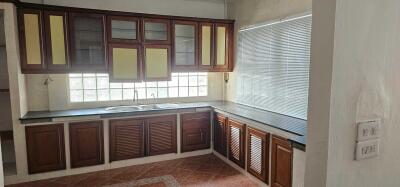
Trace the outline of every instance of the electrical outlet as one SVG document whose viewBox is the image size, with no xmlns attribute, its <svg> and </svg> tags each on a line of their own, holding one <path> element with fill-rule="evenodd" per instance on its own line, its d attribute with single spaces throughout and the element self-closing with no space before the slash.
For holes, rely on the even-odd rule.
<svg viewBox="0 0 400 187">
<path fill-rule="evenodd" d="M 379 138 L 380 136 L 380 128 L 381 120 L 379 119 L 374 119 L 376 120 L 372 120 L 363 122 L 359 122 L 358 125 L 357 137 L 357 141 L 362 141 Z"/>
<path fill-rule="evenodd" d="M 359 141 L 356 145 L 356 153 L 355 158 L 356 160 L 360 160 L 368 158 L 370 158 L 378 156 L 379 152 L 379 139 L 374 139 L 376 140 L 372 140 L 360 142 Z"/>
</svg>

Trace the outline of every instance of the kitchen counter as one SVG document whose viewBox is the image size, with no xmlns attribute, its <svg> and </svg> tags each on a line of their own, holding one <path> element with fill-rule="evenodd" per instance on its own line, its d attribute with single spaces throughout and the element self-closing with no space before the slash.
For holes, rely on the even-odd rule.
<svg viewBox="0 0 400 187">
<path fill-rule="evenodd" d="M 102 118 L 122 117 L 126 116 L 146 114 L 150 112 L 156 113 L 165 112 L 177 112 L 180 110 L 198 108 L 206 108 L 208 107 L 257 122 L 275 128 L 294 134 L 292 141 L 302 147 L 306 145 L 307 121 L 260 109 L 226 101 L 212 101 L 210 102 L 180 103 L 163 108 L 157 108 L 141 110 L 121 112 L 122 111 L 114 111 L 106 110 L 106 107 L 89 109 L 77 109 L 54 111 L 37 111 L 29 112 L 20 119 L 22 124 L 26 124 L 42 122 L 50 122 L 55 118 L 77 117 L 98 115 Z"/>
</svg>

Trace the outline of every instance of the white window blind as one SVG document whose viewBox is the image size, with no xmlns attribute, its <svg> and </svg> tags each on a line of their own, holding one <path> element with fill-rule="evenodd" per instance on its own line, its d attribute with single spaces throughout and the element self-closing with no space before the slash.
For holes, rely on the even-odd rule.
<svg viewBox="0 0 400 187">
<path fill-rule="evenodd" d="M 247 105 L 303 119 L 307 119 L 310 55 L 311 25 L 312 21 L 311 15 L 308 15 L 280 22 L 272 23 L 241 30 L 239 33 L 238 44 L 238 52 L 236 88 L 237 90 L 237 102 Z"/>
</svg>

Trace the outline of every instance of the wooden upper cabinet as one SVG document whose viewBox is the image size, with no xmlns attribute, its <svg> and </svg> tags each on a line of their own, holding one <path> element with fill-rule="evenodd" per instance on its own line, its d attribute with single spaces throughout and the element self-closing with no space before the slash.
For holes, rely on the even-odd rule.
<svg viewBox="0 0 400 187">
<path fill-rule="evenodd" d="M 52 125 L 28 126 L 25 128 L 26 140 L 28 163 L 28 170 L 29 174 L 52 171 L 57 170 L 61 170 L 66 168 L 65 152 L 64 137 L 64 124 L 50 124 Z"/>
<path fill-rule="evenodd" d="M 21 67 L 23 73 L 39 73 L 43 72 L 46 68 L 45 59 L 45 51 L 43 48 L 44 39 L 43 38 L 43 31 L 42 27 L 43 23 L 43 14 L 41 10 L 31 9 L 18 9 L 19 31 L 20 44 L 21 56 Z"/>
<path fill-rule="evenodd" d="M 281 137 L 276 136 L 272 136 L 272 143 L 271 174 L 271 186 L 274 187 L 291 187 L 292 185 L 292 171 L 293 149 L 289 141 Z"/>
<path fill-rule="evenodd" d="M 172 68 L 174 72 L 178 72 L 185 71 L 183 72 L 192 71 L 196 71 L 198 67 L 198 36 L 198 26 L 197 22 L 185 21 L 173 21 L 172 28 L 173 38 L 172 42 L 173 42 L 172 64 Z"/>
<path fill-rule="evenodd" d="M 192 151 L 197 150 L 206 149 L 210 147 L 210 125 L 211 127 L 210 120 L 210 111 L 205 112 L 189 113 L 181 114 L 181 148 L 182 152 Z"/>
<path fill-rule="evenodd" d="M 231 43 L 234 42 L 231 40 L 233 40 L 231 36 L 231 25 L 229 24 L 217 23 L 215 25 L 214 37 L 215 41 L 215 56 L 213 70 L 216 71 L 227 71 L 229 70 L 232 57 L 231 58 L 232 53 L 231 51 L 233 47 Z"/>
<path fill-rule="evenodd" d="M 223 155 L 224 156 L 226 156 L 227 150 L 227 117 L 224 116 L 220 114 L 215 114 L 214 133 L 214 142 L 213 140 L 214 146 L 214 150 Z"/>
<path fill-rule="evenodd" d="M 108 43 L 138 43 L 141 41 L 140 28 L 140 19 L 135 17 L 121 16 L 107 16 L 107 37 Z"/>
<path fill-rule="evenodd" d="M 170 153 L 177 153 L 177 142 L 176 115 L 167 115 L 165 116 L 156 116 L 146 119 L 147 131 L 147 156 L 151 156 Z"/>
<path fill-rule="evenodd" d="M 156 45 L 148 44 L 144 46 L 144 80 L 147 81 L 166 81 L 171 79 L 171 49 L 169 45 Z"/>
<path fill-rule="evenodd" d="M 111 82 L 115 81 L 120 82 L 137 82 L 142 80 L 141 73 L 141 57 L 140 59 L 141 51 L 141 45 L 132 44 L 109 44 L 108 50 L 109 50 L 108 56 L 109 66 L 108 64 L 109 70 L 110 80 Z"/>
<path fill-rule="evenodd" d="M 208 70 L 212 69 L 214 62 L 213 64 L 214 58 L 214 53 L 213 49 L 214 43 L 213 45 L 214 37 L 214 28 L 212 23 L 200 23 L 199 26 L 199 69 L 202 70 Z"/>
<path fill-rule="evenodd" d="M 67 13 L 63 11 L 44 11 L 44 22 L 46 45 L 47 69 L 51 72 L 67 72 L 69 66 L 68 49 L 67 26 Z"/>
<path fill-rule="evenodd" d="M 116 120 L 110 120 L 110 161 L 114 161 L 121 160 L 136 158 L 145 156 L 145 121 L 142 119 L 118 119 Z"/>
<path fill-rule="evenodd" d="M 269 146 L 270 142 L 269 137 L 270 137 L 269 133 L 248 127 L 247 132 L 247 171 L 254 176 L 268 184 L 269 174 Z"/>
<path fill-rule="evenodd" d="M 171 32 L 170 26 L 171 28 L 170 20 L 168 19 L 161 19 L 147 18 L 143 18 L 143 39 L 144 43 L 159 44 L 170 44 L 171 42 L 171 37 L 170 30 Z"/>
<path fill-rule="evenodd" d="M 103 164 L 104 163 L 103 132 L 103 125 L 102 121 L 91 121 L 87 122 L 75 122 L 69 124 L 70 146 L 71 168 L 74 168 L 88 166 Z"/>
<path fill-rule="evenodd" d="M 69 15 L 69 20 L 70 46 L 71 67 L 73 71 L 86 72 L 106 72 L 107 68 L 105 48 L 105 33 L 104 29 L 105 23 L 105 16 L 101 14 L 91 14 L 71 12 Z"/>
<path fill-rule="evenodd" d="M 243 168 L 245 167 L 245 139 L 245 135 L 246 125 L 242 123 L 229 119 L 228 120 L 228 154 L 228 158 L 232 161 L 238 165 Z"/>
</svg>

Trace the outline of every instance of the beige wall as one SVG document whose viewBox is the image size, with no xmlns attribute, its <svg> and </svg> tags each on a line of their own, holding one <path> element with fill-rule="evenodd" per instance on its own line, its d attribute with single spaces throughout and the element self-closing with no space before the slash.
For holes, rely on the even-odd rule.
<svg viewBox="0 0 400 187">
<path fill-rule="evenodd" d="M 228 4 L 228 17 L 235 20 L 235 39 L 237 42 L 238 31 L 240 28 L 262 23 L 286 18 L 295 15 L 303 14 L 307 12 L 311 12 L 312 0 L 246 0 L 235 0 Z M 232 101 L 236 101 L 236 71 L 234 70 L 230 75 L 230 79 L 225 88 L 225 99 Z M 234 56 L 236 60 L 236 52 Z"/>
<path fill-rule="evenodd" d="M 307 159 L 310 162 L 317 153 L 308 151 L 319 149 L 316 135 L 318 129 L 323 130 L 321 138 L 328 141 L 323 143 L 326 147 L 319 151 L 326 161 L 320 165 L 307 166 L 306 181 L 306 186 L 315 187 L 325 186 L 334 187 L 365 187 L 388 186 L 400 186 L 400 162 L 399 158 L 400 154 L 399 144 L 400 140 L 400 97 L 399 75 L 400 63 L 400 1 L 394 0 L 375 1 L 371 0 L 325 0 L 314 4 L 314 10 L 319 10 L 321 14 L 314 14 L 315 17 L 322 15 L 320 23 L 312 26 L 327 28 L 314 28 L 320 33 L 313 33 L 313 44 L 330 43 L 334 48 L 329 47 L 317 51 L 313 45 L 311 69 L 315 72 L 320 70 L 322 74 L 331 74 L 331 93 L 321 92 L 322 102 L 327 103 L 329 107 L 314 105 L 314 110 L 310 110 L 309 120 L 321 123 L 309 126 L 309 136 L 307 148 L 308 152 Z M 380 155 L 374 158 L 358 161 L 353 160 L 354 155 L 356 121 L 373 118 L 382 118 L 383 122 L 381 127 L 382 133 L 380 140 Z M 330 65 L 316 57 L 326 54 L 332 54 L 333 59 Z M 311 82 L 311 89 L 317 85 L 330 82 L 324 79 L 320 81 Z M 314 114 L 316 110 L 323 111 L 325 120 L 318 121 L 321 117 Z M 334 32 L 334 36 L 327 34 L 325 39 L 316 36 L 321 36 L 321 31 Z M 332 13 L 334 11 L 334 23 L 331 16 L 325 16 L 324 12 Z M 319 99 L 310 95 L 310 104 Z M 327 176 L 325 181 L 318 180 L 322 175 Z M 310 76 L 318 80 L 317 73 Z M 333 67 L 331 68 L 323 67 L 320 63 Z M 325 172 L 317 167 L 326 168 Z M 325 115 L 329 113 L 330 117 Z"/>
</svg>

